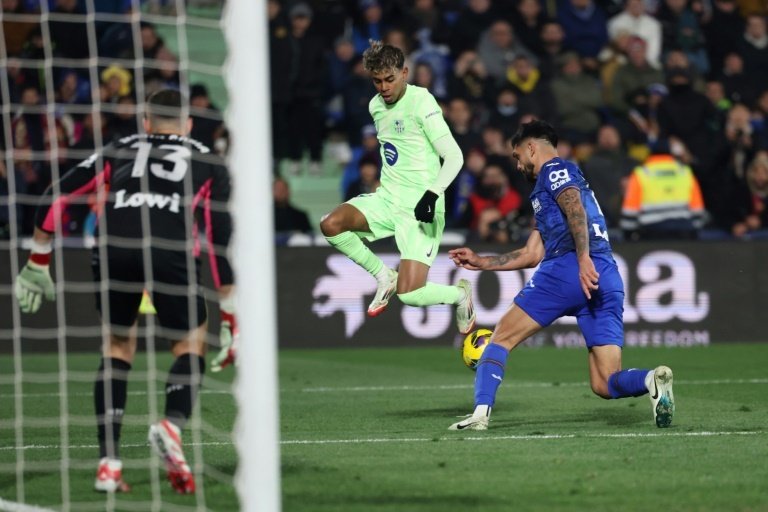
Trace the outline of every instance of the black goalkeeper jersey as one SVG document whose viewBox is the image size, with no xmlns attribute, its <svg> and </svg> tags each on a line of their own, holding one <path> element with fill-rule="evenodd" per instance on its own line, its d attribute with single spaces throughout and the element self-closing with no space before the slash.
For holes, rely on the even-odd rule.
<svg viewBox="0 0 768 512">
<path fill-rule="evenodd" d="M 230 192 L 230 177 L 222 159 L 211 153 L 209 148 L 196 140 L 178 135 L 160 134 L 135 134 L 108 145 L 66 173 L 58 182 L 47 189 L 37 210 L 36 226 L 46 232 L 53 233 L 68 204 L 91 195 L 96 199 L 99 216 L 99 235 L 107 237 L 108 246 L 141 249 L 141 240 L 149 240 L 151 246 L 161 249 L 199 252 L 198 226 L 203 226 L 211 257 L 212 271 L 217 286 L 232 284 L 232 272 L 226 254 L 232 230 L 231 218 L 228 211 Z"/>
</svg>

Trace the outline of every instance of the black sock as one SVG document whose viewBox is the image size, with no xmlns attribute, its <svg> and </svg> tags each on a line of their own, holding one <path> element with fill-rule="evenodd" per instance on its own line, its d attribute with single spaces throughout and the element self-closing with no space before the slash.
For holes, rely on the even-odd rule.
<svg viewBox="0 0 768 512">
<path fill-rule="evenodd" d="M 122 421 L 127 398 L 127 379 L 131 366 L 127 361 L 114 358 L 102 358 L 96 378 L 94 389 L 94 402 L 97 421 L 99 448 L 100 457 L 119 458 L 119 443 Z M 109 396 L 105 395 L 108 388 Z"/>
<path fill-rule="evenodd" d="M 196 354 L 188 353 L 180 356 L 175 360 L 169 372 L 166 388 L 166 400 L 165 417 L 182 430 L 191 414 L 198 390 L 202 382 L 202 378 L 205 371 L 205 358 Z"/>
</svg>

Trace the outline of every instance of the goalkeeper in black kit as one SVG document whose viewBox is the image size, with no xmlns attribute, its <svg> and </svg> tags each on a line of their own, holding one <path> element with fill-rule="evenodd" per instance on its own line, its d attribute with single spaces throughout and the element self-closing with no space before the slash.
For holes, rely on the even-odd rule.
<svg viewBox="0 0 768 512">
<path fill-rule="evenodd" d="M 181 432 L 192 411 L 205 368 L 207 312 L 199 284 L 199 231 L 207 238 L 213 280 L 218 290 L 222 328 L 220 338 L 222 347 L 211 368 L 215 372 L 234 361 L 236 328 L 232 270 L 226 254 L 232 229 L 229 212 L 230 178 L 223 161 L 197 140 L 187 138 L 192 121 L 182 113 L 182 95 L 175 90 L 162 90 L 148 97 L 144 126 L 146 133 L 123 137 L 73 168 L 47 190 L 38 207 L 32 251 L 14 286 L 21 311 L 35 314 L 43 300 L 55 299 L 55 287 L 49 273 L 53 236 L 61 222 L 67 205 L 94 194 L 100 207 L 97 242 L 92 255 L 97 305 L 108 331 L 103 344 L 101 362 L 95 382 L 94 397 L 100 455 L 94 489 L 105 492 L 129 491 L 129 486 L 123 480 L 119 449 L 121 425 L 127 397 L 127 379 L 136 352 L 138 311 L 145 288 L 150 294 L 158 316 L 159 334 L 170 340 L 174 361 L 167 375 L 165 417 L 149 427 L 149 443 L 165 463 L 170 483 L 178 493 L 193 493 L 196 485 L 182 449 Z"/>
</svg>

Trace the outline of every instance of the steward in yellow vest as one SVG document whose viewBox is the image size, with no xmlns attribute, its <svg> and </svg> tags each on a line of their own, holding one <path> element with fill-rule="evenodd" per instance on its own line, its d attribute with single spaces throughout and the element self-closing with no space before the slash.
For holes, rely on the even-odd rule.
<svg viewBox="0 0 768 512">
<path fill-rule="evenodd" d="M 628 239 L 664 239 L 677 238 L 692 239 L 697 237 L 698 231 L 703 225 L 705 210 L 701 191 L 697 180 L 690 167 L 680 162 L 671 154 L 653 154 L 643 164 L 635 168 L 630 177 L 622 206 L 622 216 L 620 224 Z"/>
</svg>

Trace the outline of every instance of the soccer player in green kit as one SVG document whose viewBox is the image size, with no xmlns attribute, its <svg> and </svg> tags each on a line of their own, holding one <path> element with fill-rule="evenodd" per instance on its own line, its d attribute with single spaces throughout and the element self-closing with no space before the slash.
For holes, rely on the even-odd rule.
<svg viewBox="0 0 768 512">
<path fill-rule="evenodd" d="M 395 291 L 402 303 L 418 307 L 439 304 L 456 304 L 457 329 L 463 334 L 469 333 L 474 326 L 476 316 L 473 308 L 471 284 L 462 278 L 456 286 L 440 285 L 426 281 L 428 272 L 437 254 L 445 223 L 444 193 L 463 165 L 462 153 L 442 115 L 442 109 L 427 89 L 407 84 L 408 69 L 404 65 L 404 54 L 400 49 L 371 40 L 370 46 L 363 54 L 363 63 L 378 93 L 368 104 L 377 131 L 382 159 L 381 185 L 375 193 L 360 195 L 338 206 L 321 221 L 321 229 L 329 243 L 362 267 L 377 279 L 377 291 L 367 311 L 370 317 L 382 314 Z M 398 272 L 387 267 L 361 240 L 373 241 L 394 235 L 401 258 Z"/>
</svg>

